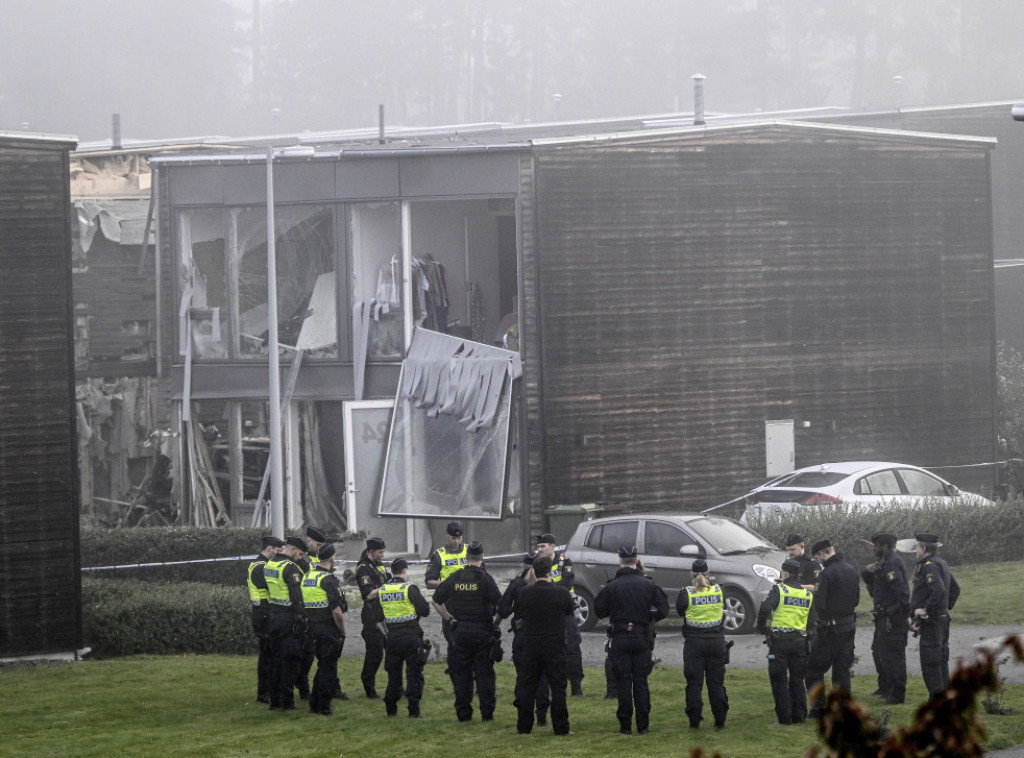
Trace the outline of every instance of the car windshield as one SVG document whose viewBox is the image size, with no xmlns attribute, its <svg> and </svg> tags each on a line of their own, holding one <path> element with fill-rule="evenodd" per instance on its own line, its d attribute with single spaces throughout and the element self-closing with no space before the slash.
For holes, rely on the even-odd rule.
<svg viewBox="0 0 1024 758">
<path fill-rule="evenodd" d="M 850 475 L 847 473 L 843 473 L 827 471 L 812 471 L 800 473 L 785 481 L 785 486 L 790 487 L 797 487 L 818 488 L 831 486 L 841 481 Z"/>
<path fill-rule="evenodd" d="M 750 552 L 765 552 L 777 549 L 776 547 L 757 534 L 738 523 L 729 519 L 717 517 L 707 517 L 687 522 L 687 526 L 697 534 L 717 552 L 722 555 L 739 554 Z"/>
</svg>

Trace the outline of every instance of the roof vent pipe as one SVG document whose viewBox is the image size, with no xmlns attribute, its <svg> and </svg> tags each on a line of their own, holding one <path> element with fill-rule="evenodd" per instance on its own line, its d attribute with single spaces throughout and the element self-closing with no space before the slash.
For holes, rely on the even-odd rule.
<svg viewBox="0 0 1024 758">
<path fill-rule="evenodd" d="M 703 81 L 707 78 L 702 74 L 697 73 L 691 77 L 694 83 L 694 125 L 705 125 Z"/>
<path fill-rule="evenodd" d="M 379 124 L 378 135 L 379 144 L 385 144 L 385 127 L 384 104 L 379 104 L 378 109 L 378 120 Z"/>
<path fill-rule="evenodd" d="M 112 136 L 111 147 L 116 150 L 121 149 L 122 145 L 121 132 L 121 118 L 119 113 L 114 113 L 112 116 Z"/>
</svg>

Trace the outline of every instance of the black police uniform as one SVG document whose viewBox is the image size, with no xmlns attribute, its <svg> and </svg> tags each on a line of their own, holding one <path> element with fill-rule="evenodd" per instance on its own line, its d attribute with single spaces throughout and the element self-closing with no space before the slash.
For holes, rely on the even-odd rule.
<svg viewBox="0 0 1024 758">
<path fill-rule="evenodd" d="M 274 709 L 295 710 L 294 692 L 301 664 L 304 638 L 308 628 L 301 588 L 302 572 L 296 563 L 279 555 L 281 562 L 280 577 L 287 587 L 289 599 L 287 604 L 276 604 L 271 599 L 268 631 L 271 668 L 269 687 L 270 708 Z M 274 570 L 265 564 L 263 573 Z"/>
<path fill-rule="evenodd" d="M 308 699 L 311 691 L 309 677 L 315 657 L 315 647 L 311 630 L 307 630 L 303 637 L 300 667 L 296 687 L 300 697 L 304 700 Z M 316 557 L 304 553 L 296 562 L 304 576 L 308 575 L 316 561 Z"/>
<path fill-rule="evenodd" d="M 365 647 L 364 660 L 361 672 L 361 680 L 366 696 L 373 699 L 378 697 L 375 687 L 376 675 L 384 659 L 386 643 L 386 638 L 379 625 L 385 621 L 378 597 L 368 598 L 369 594 L 376 590 L 391 578 L 383 564 L 370 559 L 365 550 L 355 572 L 356 581 L 363 601 L 361 613 L 362 628 L 361 633 Z"/>
<path fill-rule="evenodd" d="M 942 693 L 949 684 L 949 610 L 953 608 L 960 593 L 960 587 L 945 561 L 934 554 L 928 554 L 919 559 L 914 567 L 913 589 L 910 600 L 911 620 L 916 624 L 920 638 L 920 661 L 924 682 L 932 699 Z M 913 613 L 918 607 L 926 610 L 926 618 L 914 618 Z"/>
<path fill-rule="evenodd" d="M 818 581 L 818 576 L 823 567 L 819 563 L 805 553 L 798 557 L 791 559 L 800 563 L 799 582 L 802 585 L 816 585 Z"/>
<path fill-rule="evenodd" d="M 685 710 L 691 728 L 698 728 L 703 718 L 703 707 L 702 692 L 706 678 L 709 704 L 716 728 L 724 728 L 729 706 L 725 682 L 726 665 L 728 661 L 728 652 L 724 632 L 724 592 L 718 584 L 710 586 L 713 591 L 706 599 L 713 599 L 718 595 L 723 606 L 723 616 L 712 626 L 692 624 L 686 615 L 691 606 L 691 597 L 686 587 L 682 589 L 677 599 L 676 608 L 679 615 L 684 618 L 683 634 L 684 638 L 683 661 L 684 677 L 686 681 L 686 705 Z"/>
<path fill-rule="evenodd" d="M 266 599 L 252 600 L 252 628 L 258 639 L 257 680 L 257 702 L 269 704 L 269 686 L 271 666 L 271 661 L 269 649 L 269 604 Z M 267 586 L 263 571 L 266 560 L 264 556 L 260 555 L 249 565 L 249 582 L 263 593 L 267 593 Z"/>
<path fill-rule="evenodd" d="M 812 595 L 804 628 L 788 627 L 779 629 L 775 624 L 770 630 L 767 623 L 779 607 L 783 591 L 775 584 L 760 606 L 755 626 L 759 633 L 767 635 L 769 644 L 768 669 L 777 719 L 780 724 L 801 724 L 807 717 L 806 679 L 809 651 L 809 638 L 815 622 L 815 607 Z M 796 591 L 803 590 L 803 574 L 799 569 L 793 574 L 782 583 Z M 798 603 L 805 598 L 797 598 Z"/>
<path fill-rule="evenodd" d="M 634 710 L 638 732 L 645 733 L 649 729 L 650 695 L 647 680 L 653 665 L 652 654 L 653 624 L 668 615 L 668 602 L 664 592 L 638 568 L 621 566 L 612 580 L 599 592 L 594 604 L 594 612 L 600 618 L 608 617 L 612 630 L 612 641 L 609 653 L 615 667 L 618 704 L 616 714 L 620 724 L 620 732 L 631 733 Z"/>
<path fill-rule="evenodd" d="M 517 673 L 517 683 L 521 675 L 524 641 L 522 612 L 518 600 L 519 592 L 528 585 L 526 579 L 529 570 L 528 567 L 511 581 L 503 594 L 498 606 L 498 616 L 503 619 L 512 617 L 511 631 L 513 635 L 511 650 L 512 661 Z M 545 726 L 550 705 L 549 685 L 546 678 L 542 673 L 538 681 L 534 697 L 536 712 L 536 721 L 538 726 Z M 513 704 L 519 709 L 518 697 Z M 564 657 L 564 644 L 562 648 Z"/>
<path fill-rule="evenodd" d="M 420 716 L 420 707 L 424 686 L 423 672 L 425 663 L 423 632 L 418 619 L 426 617 L 430 614 L 429 604 L 415 584 L 408 584 L 408 600 L 412 604 L 417 618 L 397 621 L 386 620 L 387 627 L 385 668 L 388 678 L 384 699 L 387 716 L 397 715 L 397 704 L 403 693 L 403 666 L 405 670 L 406 685 L 404 691 L 407 702 L 409 716 L 415 718 Z"/>
<path fill-rule="evenodd" d="M 456 552 L 449 552 L 447 544 L 434 550 L 431 554 L 424 575 L 424 581 L 428 586 L 435 581 L 439 583 L 467 563 L 466 553 L 467 547 L 465 543 L 460 543 L 460 549 Z M 454 672 L 452 666 L 452 659 L 454 648 L 454 635 L 450 623 L 447 619 L 442 618 L 441 629 L 446 645 L 446 673 L 454 684 Z M 449 522 L 446 529 L 446 533 L 451 536 L 458 537 L 462 536 L 461 524 L 457 522 Z"/>
<path fill-rule="evenodd" d="M 340 608 L 343 613 L 348 611 L 347 601 L 341 592 L 338 580 L 331 572 L 320 578 L 320 572 L 327 570 L 314 566 L 306 576 L 304 583 L 319 580 L 319 586 L 326 595 L 326 606 L 314 608 L 307 606 L 306 613 L 310 623 L 309 630 L 313 645 L 317 666 L 309 696 L 309 708 L 311 712 L 326 715 L 331 715 L 331 700 L 340 689 L 337 671 L 338 662 L 342 652 L 345 638 L 338 626 L 334 617 L 334 608 Z"/>
<path fill-rule="evenodd" d="M 906 662 L 906 649 L 908 638 L 908 628 L 905 620 L 909 609 L 909 587 L 904 561 L 899 554 L 893 552 L 863 570 L 860 574 L 873 601 L 874 630 L 872 642 L 872 655 L 877 674 L 877 694 L 889 704 L 899 704 L 905 701 L 907 675 Z"/>
<path fill-rule="evenodd" d="M 565 620 L 566 653 L 568 678 L 572 694 L 578 697 L 583 697 L 582 684 L 584 673 L 582 655 L 582 637 L 575 614 Z M 562 552 L 558 556 L 552 571 L 552 576 L 554 583 L 567 589 L 572 593 L 574 585 L 574 570 L 572 561 Z"/>
<path fill-rule="evenodd" d="M 470 564 L 451 575 L 438 587 L 433 596 L 434 603 L 446 606 L 455 621 L 453 631 L 455 645 L 452 664 L 455 693 L 455 709 L 459 721 L 470 721 L 473 714 L 472 700 L 475 682 L 482 719 L 486 721 L 493 719 L 496 698 L 492 648 L 494 637 L 493 621 L 501 594 L 494 579 L 480 566 Z"/>
<path fill-rule="evenodd" d="M 518 666 L 516 684 L 517 729 L 520 734 L 531 733 L 534 722 L 535 699 L 542 681 L 546 681 L 550 689 L 550 709 L 553 732 L 560 735 L 568 734 L 570 727 L 566 700 L 567 674 L 565 627 L 565 619 L 575 614 L 575 602 L 568 589 L 540 578 L 535 584 L 522 587 L 518 592 L 516 613 L 521 625 L 522 649 Z"/>
<path fill-rule="evenodd" d="M 806 683 L 808 691 L 824 681 L 824 675 L 831 667 L 832 673 L 832 686 L 851 692 L 851 669 L 854 663 L 856 623 L 856 610 L 860 597 L 860 582 L 856 569 L 844 561 L 842 553 L 836 553 L 826 561 L 818 579 L 818 585 L 815 591 L 814 604 L 817 611 L 817 633 L 812 643 Z M 810 715 L 817 716 L 825 699 L 821 694 Z"/>
</svg>

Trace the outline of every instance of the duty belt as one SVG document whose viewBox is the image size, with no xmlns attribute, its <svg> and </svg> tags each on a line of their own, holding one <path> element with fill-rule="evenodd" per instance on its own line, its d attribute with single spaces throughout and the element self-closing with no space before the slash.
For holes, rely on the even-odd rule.
<svg viewBox="0 0 1024 758">
<path fill-rule="evenodd" d="M 620 633 L 639 632 L 647 629 L 648 623 L 622 622 L 618 622 L 613 625 L 613 633 Z"/>
<path fill-rule="evenodd" d="M 694 628 L 711 628 L 719 626 L 723 624 L 722 620 L 713 621 L 711 622 L 694 622 L 686 620 L 684 625 Z"/>
</svg>

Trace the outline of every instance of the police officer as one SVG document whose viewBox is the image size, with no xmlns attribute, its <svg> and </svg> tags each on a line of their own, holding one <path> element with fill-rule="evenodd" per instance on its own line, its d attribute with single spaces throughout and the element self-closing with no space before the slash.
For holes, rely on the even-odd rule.
<svg viewBox="0 0 1024 758">
<path fill-rule="evenodd" d="M 305 544 L 301 538 L 293 536 L 287 538 L 280 554 L 265 564 L 263 570 L 268 589 L 270 614 L 268 628 L 271 668 L 269 687 L 270 709 L 296 710 L 293 691 L 296 685 L 301 663 L 303 638 L 309 625 L 304 612 L 304 603 L 301 586 L 303 574 L 297 562 L 305 551 Z"/>
<path fill-rule="evenodd" d="M 768 669 L 778 722 L 783 725 L 804 723 L 807 713 L 805 679 L 807 670 L 809 629 L 813 629 L 813 593 L 801 585 L 802 563 L 788 557 L 782 564 L 781 581 L 772 587 L 759 609 L 756 626 L 758 632 L 766 635 L 769 647 Z"/>
<path fill-rule="evenodd" d="M 895 552 L 896 535 L 886 532 L 878 532 L 871 536 L 876 561 L 864 567 L 861 576 L 873 601 L 874 632 L 872 642 L 872 655 L 877 674 L 878 687 L 875 692 L 886 704 L 900 704 L 905 701 L 906 679 L 906 652 L 908 629 L 904 620 L 909 614 L 909 589 L 905 565 L 901 556 Z"/>
<path fill-rule="evenodd" d="M 697 559 L 691 565 L 692 583 L 680 591 L 676 604 L 677 612 L 684 621 L 683 630 L 684 639 L 683 662 L 686 685 L 686 711 L 690 728 L 698 729 L 703 718 L 702 693 L 706 677 L 709 703 L 716 729 L 724 729 L 729 706 L 724 680 L 729 651 L 724 636 L 724 593 L 721 586 L 711 581 L 707 560 Z"/>
<path fill-rule="evenodd" d="M 842 554 L 837 552 L 829 539 L 822 539 L 812 545 L 812 556 L 823 565 L 815 592 L 815 605 L 817 612 L 817 632 L 812 644 L 808 665 L 807 682 L 808 691 L 823 683 L 825 673 L 831 668 L 832 687 L 851 692 L 851 671 L 855 654 L 856 610 L 860 597 L 860 582 L 856 569 L 844 561 Z M 820 716 L 824 700 L 823 691 L 818 697 L 808 715 L 814 718 Z"/>
<path fill-rule="evenodd" d="M 509 583 L 498 605 L 498 616 L 503 619 L 512 617 L 511 629 L 513 636 L 511 648 L 512 661 L 516 670 L 518 683 L 522 675 L 523 648 L 524 644 L 522 608 L 519 602 L 519 592 L 536 581 L 533 565 L 537 553 L 524 553 L 522 571 Z M 542 672 L 539 677 L 534 695 L 536 710 L 536 725 L 544 727 L 547 723 L 547 716 L 551 703 L 547 679 Z M 564 657 L 564 639 L 559 646 Z M 519 708 L 518 696 L 513 706 Z M 548 578 L 550 583 L 550 559 Z M 563 680 L 563 694 L 565 683 Z"/>
<path fill-rule="evenodd" d="M 363 602 L 361 614 L 362 629 L 361 634 L 365 644 L 364 660 L 361 675 L 361 680 L 367 699 L 379 699 L 375 688 L 375 679 L 385 655 L 385 635 L 381 628 L 384 618 L 379 599 L 379 588 L 391 578 L 382 562 L 386 547 L 385 541 L 378 537 L 370 537 L 366 542 L 366 548 L 362 551 L 355 573 L 356 580 Z"/>
<path fill-rule="evenodd" d="M 521 587 L 516 596 L 516 614 L 521 623 L 520 639 L 522 645 L 516 680 L 517 731 L 521 734 L 531 733 L 534 721 L 533 711 L 537 694 L 541 691 L 541 682 L 548 682 L 551 691 L 550 704 L 553 734 L 566 735 L 570 733 L 569 715 L 566 700 L 567 673 L 566 662 L 565 618 L 575 614 L 575 603 L 569 590 L 554 583 L 551 576 L 552 563 L 549 557 L 536 557 L 531 565 L 535 582 Z M 541 709 L 538 705 L 538 724 Z"/>
<path fill-rule="evenodd" d="M 438 548 L 431 554 L 424 577 L 426 587 L 431 590 L 435 589 L 454 572 L 467 565 L 467 548 L 463 540 L 463 528 L 459 521 L 449 521 L 446 527 L 446 545 Z M 447 673 L 454 683 L 454 673 L 452 667 L 452 657 L 454 645 L 453 633 L 448 622 L 442 618 L 442 633 L 446 642 L 446 655 Z"/>
<path fill-rule="evenodd" d="M 417 586 L 407 580 L 407 561 L 397 558 L 391 565 L 392 579 L 380 587 L 379 596 L 387 628 L 385 668 L 388 678 L 384 699 L 387 716 L 397 716 L 397 704 L 403 692 L 403 663 L 405 668 L 406 682 L 405 690 L 409 718 L 421 718 L 420 706 L 424 685 L 423 670 L 430 647 L 425 645 L 419 619 L 429 615 L 429 605 Z"/>
<path fill-rule="evenodd" d="M 620 567 L 611 581 L 595 597 L 594 611 L 598 618 L 608 618 L 612 631 L 610 655 L 615 667 L 618 704 L 616 713 L 622 734 L 631 734 L 634 710 L 638 734 L 645 734 L 649 732 L 650 700 L 648 677 L 652 669 L 652 642 L 655 623 L 668 615 L 668 602 L 664 592 L 637 567 L 637 549 L 632 545 L 621 545 L 618 551 Z"/>
<path fill-rule="evenodd" d="M 262 550 L 249 565 L 247 572 L 247 585 L 252 608 L 252 628 L 258 638 L 257 689 L 257 702 L 270 704 L 269 685 L 271 665 L 269 650 L 269 592 L 263 570 L 266 563 L 277 556 L 284 542 L 278 538 L 269 535 L 262 537 Z"/>
<path fill-rule="evenodd" d="M 938 696 L 947 688 L 949 680 L 949 612 L 955 605 L 960 593 L 960 587 L 945 561 L 936 554 L 940 544 L 938 535 L 931 533 L 917 533 L 915 537 L 917 561 L 913 573 L 913 588 L 910 600 L 911 613 L 907 624 L 920 636 L 920 660 L 923 678 L 931 699 Z"/>
<path fill-rule="evenodd" d="M 576 594 L 574 588 L 574 574 L 572 560 L 566 557 L 564 550 L 556 555 L 557 541 L 551 533 L 545 533 L 537 537 L 536 551 L 538 556 L 550 558 L 553 564 L 552 573 L 552 581 L 568 589 L 576 603 Z M 575 697 L 584 697 L 582 686 L 584 675 L 581 646 L 582 637 L 575 614 L 565 620 L 566 630 L 566 651 L 568 670 L 568 677 L 571 688 L 571 694 Z"/>
<path fill-rule="evenodd" d="M 474 681 L 477 690 L 482 721 L 492 721 L 496 702 L 495 677 L 492 656 L 492 646 L 494 639 L 494 619 L 501 594 L 494 579 L 483 568 L 483 546 L 478 542 L 471 542 L 467 548 L 468 565 L 458 570 L 443 581 L 433 595 L 434 604 L 444 618 L 448 618 L 453 627 L 454 645 L 452 668 L 454 678 L 456 715 L 460 722 L 472 720 Z"/>
<path fill-rule="evenodd" d="M 335 692 L 340 690 L 337 672 L 337 667 L 346 636 L 344 613 L 349 609 L 333 571 L 336 550 L 333 544 L 326 543 L 317 548 L 316 562 L 302 581 L 302 592 L 317 664 L 317 668 L 309 697 L 310 713 L 327 716 L 333 715 L 331 700 Z"/>
<path fill-rule="evenodd" d="M 304 540 L 306 545 L 304 553 L 298 562 L 303 571 L 307 576 L 318 561 L 318 549 L 328 541 L 324 532 L 314 527 L 310 527 L 306 529 Z M 300 697 L 304 700 L 308 699 L 310 694 L 309 675 L 315 656 L 315 647 L 311 629 L 305 636 L 303 643 L 302 659 L 297 683 L 297 687 Z"/>
<path fill-rule="evenodd" d="M 794 560 L 800 563 L 800 570 L 799 575 L 800 583 L 804 588 L 812 591 L 817 583 L 817 577 L 822 568 L 819 563 L 806 554 L 804 537 L 797 533 L 790 533 L 785 540 L 786 551 L 789 559 Z"/>
</svg>

